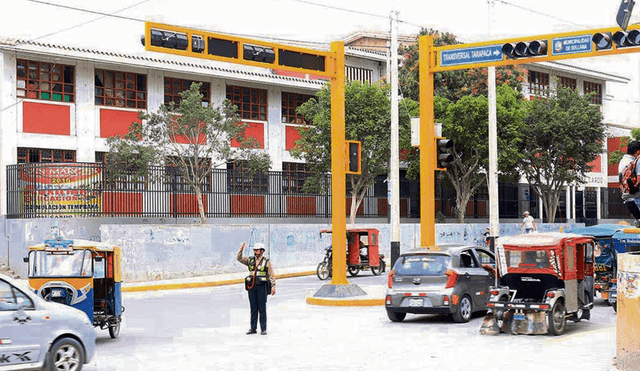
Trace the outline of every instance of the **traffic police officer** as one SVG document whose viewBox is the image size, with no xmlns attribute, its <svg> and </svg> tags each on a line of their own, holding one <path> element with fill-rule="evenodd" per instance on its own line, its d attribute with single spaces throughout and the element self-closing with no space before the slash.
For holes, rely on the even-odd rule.
<svg viewBox="0 0 640 371">
<path fill-rule="evenodd" d="M 260 318 L 261 335 L 267 335 L 267 316 L 266 309 L 268 282 L 269 281 L 271 289 L 270 294 L 275 296 L 275 275 L 270 261 L 263 256 L 265 249 L 264 244 L 260 243 L 256 243 L 253 248 L 254 256 L 248 257 L 242 257 L 246 243 L 243 242 L 237 255 L 237 259 L 240 263 L 247 265 L 251 274 L 246 279 L 245 286 L 248 292 L 251 313 L 250 320 L 251 327 L 247 333 L 248 335 L 257 333 L 258 314 Z"/>
</svg>

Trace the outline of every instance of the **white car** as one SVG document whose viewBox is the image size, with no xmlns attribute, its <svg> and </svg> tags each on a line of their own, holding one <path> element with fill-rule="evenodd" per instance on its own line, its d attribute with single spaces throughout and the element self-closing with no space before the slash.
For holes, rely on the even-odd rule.
<svg viewBox="0 0 640 371">
<path fill-rule="evenodd" d="M 44 368 L 48 369 L 78 371 L 93 358 L 95 351 L 95 343 L 96 335 L 93 326 L 88 317 L 84 312 L 65 305 L 46 301 L 27 290 L 22 289 L 15 281 L 8 277 L 0 274 L 0 371 L 40 369 Z"/>
</svg>

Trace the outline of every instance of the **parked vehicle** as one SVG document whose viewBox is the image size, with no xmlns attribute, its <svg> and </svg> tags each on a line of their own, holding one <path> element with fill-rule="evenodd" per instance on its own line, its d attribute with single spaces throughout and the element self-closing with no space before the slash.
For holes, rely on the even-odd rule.
<svg viewBox="0 0 640 371">
<path fill-rule="evenodd" d="M 385 306 L 389 320 L 396 322 L 404 320 L 407 313 L 420 314 L 450 314 L 455 322 L 467 322 L 471 319 L 473 312 L 487 310 L 486 302 L 489 298 L 489 289 L 495 279 L 495 258 L 491 251 L 483 247 L 463 245 L 439 245 L 433 248 L 422 248 L 403 253 L 398 258 L 388 276 L 388 287 L 385 300 Z"/>
<path fill-rule="evenodd" d="M 48 301 L 52 301 L 71 306 L 85 312 L 94 325 L 103 329 L 108 329 L 111 338 L 116 338 L 120 331 L 121 318 L 123 311 L 121 289 L 121 252 L 119 247 L 112 245 L 98 242 L 83 240 L 65 240 L 58 237 L 34 246 L 30 246 L 28 254 L 23 260 L 28 263 L 28 275 L 30 288 L 39 296 Z"/>
<path fill-rule="evenodd" d="M 566 233 L 539 233 L 500 238 L 496 250 L 498 263 L 499 285 L 491 288 L 488 306 L 492 311 L 485 319 L 480 332 L 484 334 L 493 334 L 503 331 L 518 334 L 546 334 L 559 335 L 565 332 L 567 318 L 577 322 L 583 319 L 589 319 L 593 305 L 594 283 L 594 257 L 595 241 L 593 237 Z"/>
<path fill-rule="evenodd" d="M 0 370 L 48 369 L 63 370 L 81 371 L 83 364 L 89 363 L 94 356 L 96 335 L 91 322 L 85 313 L 74 308 L 46 301 L 30 292 L 21 288 L 16 281 L 0 273 Z"/>
<path fill-rule="evenodd" d="M 596 251 L 595 258 L 595 282 L 594 286 L 595 290 L 607 304 L 612 305 L 613 301 L 609 300 L 610 293 L 614 292 L 612 288 L 617 276 L 617 254 L 634 251 L 640 251 L 640 229 L 618 224 L 603 224 L 594 226 L 574 228 L 565 232 L 592 236 L 596 239 L 598 251 Z"/>
<path fill-rule="evenodd" d="M 347 270 L 351 276 L 355 276 L 362 270 L 370 270 L 376 276 L 385 271 L 386 265 L 383 254 L 379 254 L 379 231 L 374 228 L 362 228 L 354 229 L 347 229 L 347 246 L 346 255 L 347 263 Z M 317 273 L 318 277 L 322 280 L 331 276 L 332 262 L 332 248 L 330 245 L 326 250 L 324 261 L 318 264 Z M 332 234 L 331 230 L 321 230 L 319 234 Z"/>
</svg>

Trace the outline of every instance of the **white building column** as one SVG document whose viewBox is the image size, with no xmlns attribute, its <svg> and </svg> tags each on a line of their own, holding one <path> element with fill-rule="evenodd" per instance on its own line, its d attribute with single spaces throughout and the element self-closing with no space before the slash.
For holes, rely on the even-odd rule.
<svg viewBox="0 0 640 371">
<path fill-rule="evenodd" d="M 6 179 L 7 165 L 17 164 L 17 145 L 18 109 L 21 104 L 16 95 L 16 58 L 14 54 L 3 52 L 0 55 L 0 136 L 2 139 L 2 145 L 0 149 L 0 178 Z M 0 184 L 0 207 L 2 215 L 7 215 L 7 182 L 3 180 Z"/>
<path fill-rule="evenodd" d="M 95 162 L 96 143 L 95 138 L 97 137 L 96 133 L 99 126 L 99 118 L 94 104 L 95 98 L 95 91 L 94 87 L 95 77 L 95 72 L 93 63 L 82 61 L 78 61 L 76 68 L 75 125 L 75 134 L 77 143 L 76 148 L 76 161 L 81 162 Z"/>
</svg>

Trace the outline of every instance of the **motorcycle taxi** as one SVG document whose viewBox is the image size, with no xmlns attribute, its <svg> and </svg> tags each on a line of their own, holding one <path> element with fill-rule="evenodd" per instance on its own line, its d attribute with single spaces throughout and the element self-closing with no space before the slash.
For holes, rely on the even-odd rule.
<svg viewBox="0 0 640 371">
<path fill-rule="evenodd" d="M 122 316 L 124 309 L 122 305 L 121 284 L 121 249 L 117 246 L 104 243 L 78 239 L 74 240 L 68 240 L 57 237 L 29 247 L 28 255 L 24 258 L 24 262 L 28 263 L 28 280 L 30 288 L 39 296 L 49 301 L 61 303 L 81 310 L 86 313 L 93 325 L 102 329 L 108 329 L 111 338 L 115 338 L 119 335 Z"/>
<path fill-rule="evenodd" d="M 379 231 L 374 228 L 347 229 L 347 270 L 351 276 L 356 276 L 362 270 L 370 270 L 376 276 L 385 271 L 386 264 L 384 260 L 384 254 L 379 254 Z M 317 271 L 317 275 L 320 280 L 325 280 L 331 277 L 332 269 L 332 246 L 330 245 L 325 250 L 325 256 L 323 261 L 318 264 Z M 332 234 L 332 230 L 321 230 L 319 235 Z"/>
</svg>

